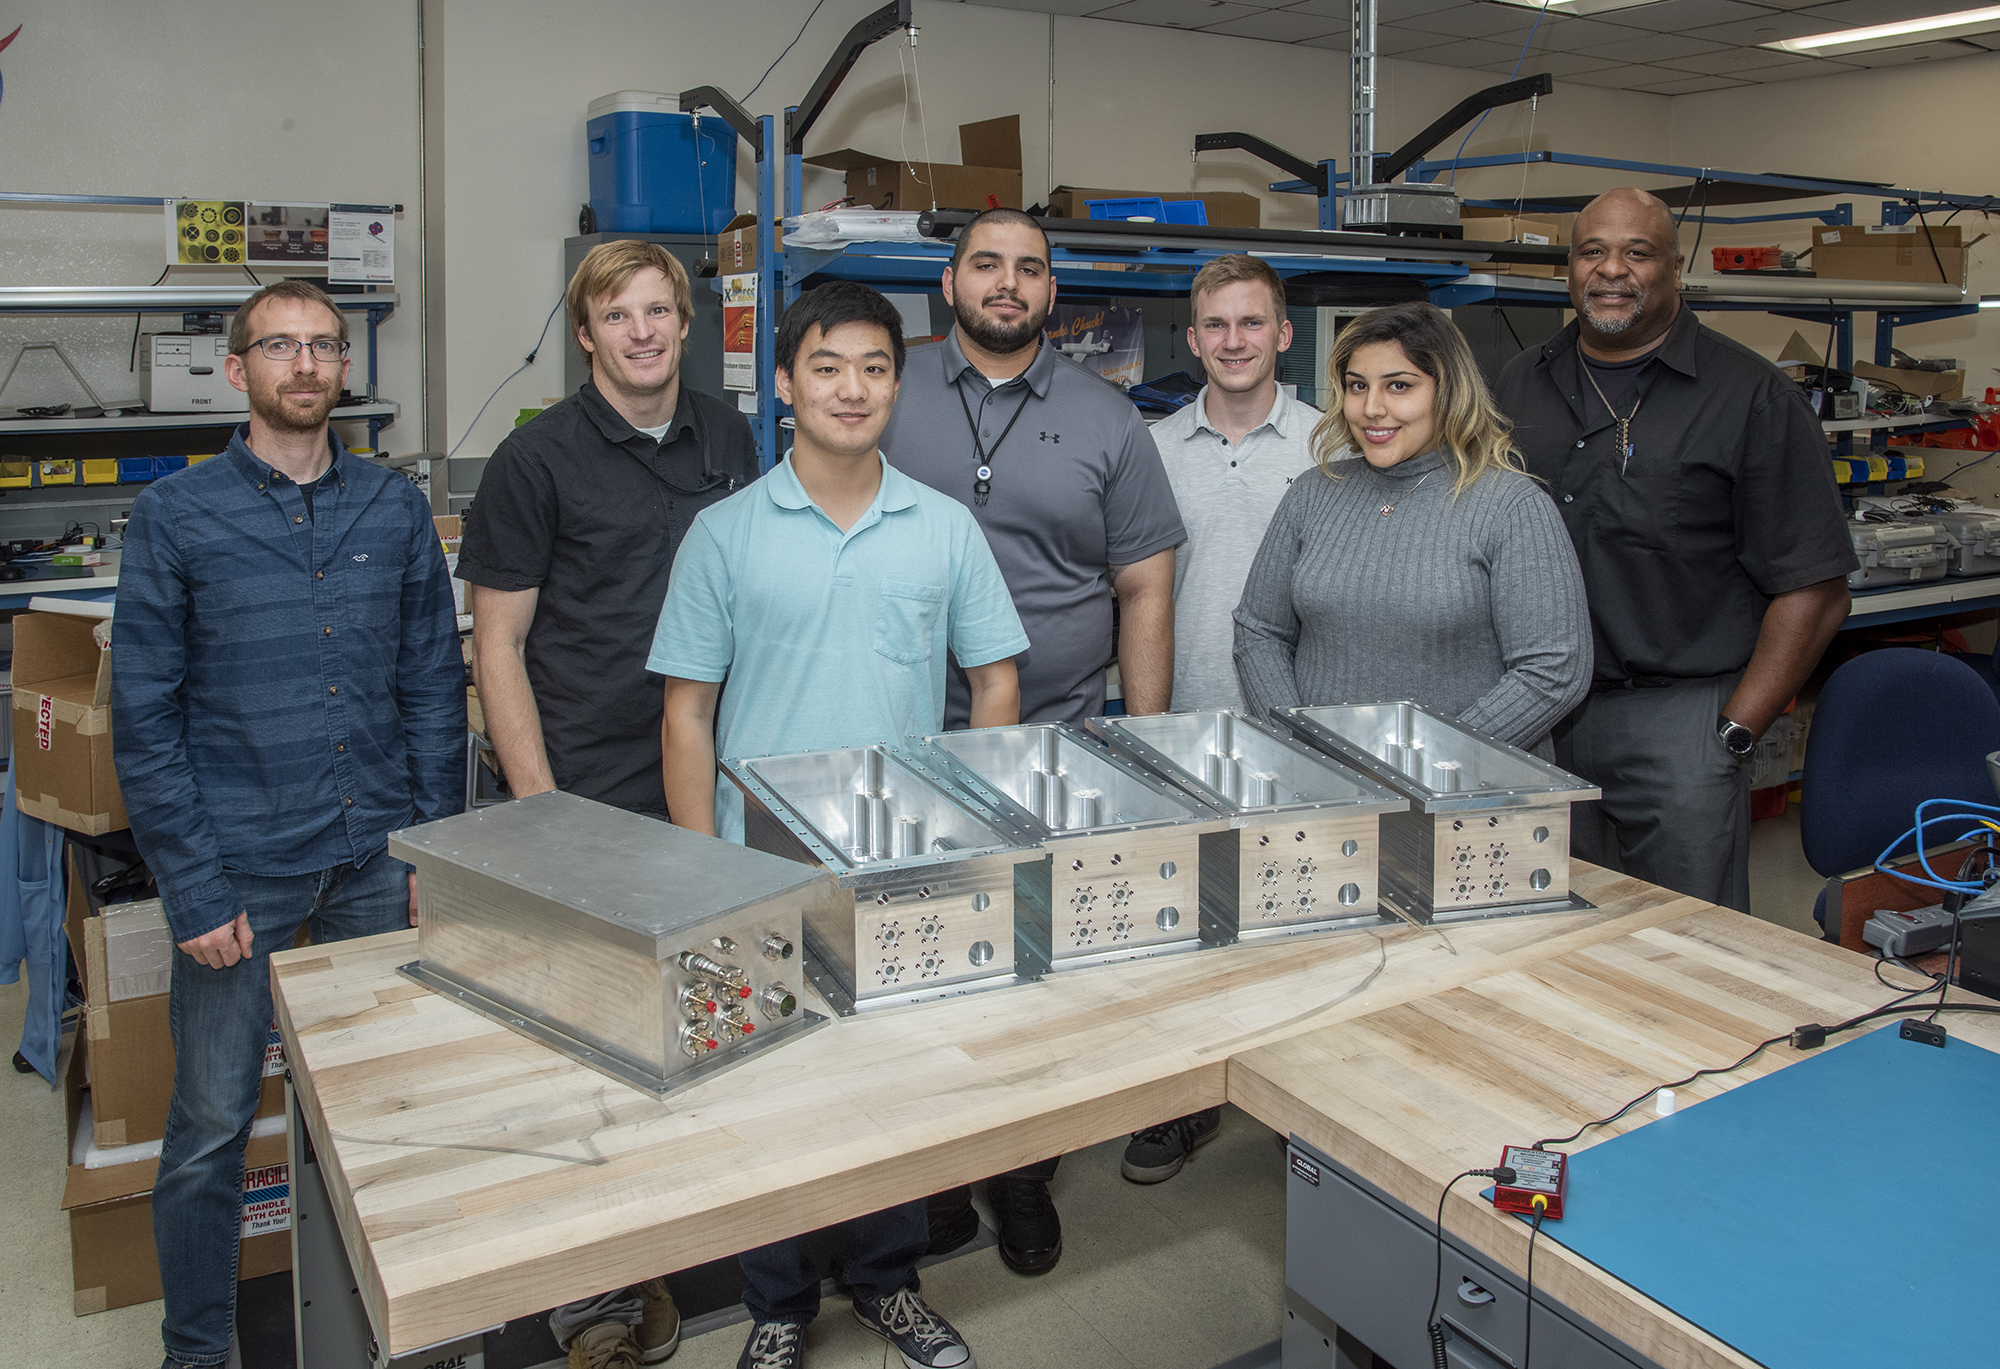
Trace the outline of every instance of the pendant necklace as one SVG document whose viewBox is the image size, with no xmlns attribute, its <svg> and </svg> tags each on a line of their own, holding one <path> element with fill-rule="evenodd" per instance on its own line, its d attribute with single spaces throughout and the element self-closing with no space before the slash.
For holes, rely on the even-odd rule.
<svg viewBox="0 0 2000 1369">
<path fill-rule="evenodd" d="M 1397 503 L 1406 496 L 1399 495 L 1396 502 L 1389 502 L 1382 505 L 1379 511 L 1382 516 L 1388 516 L 1393 513 Z M 1431 471 L 1422 476 L 1410 489 L 1407 493 L 1412 494 L 1436 471 Z"/>
<path fill-rule="evenodd" d="M 1643 401 L 1643 395 L 1633 403 L 1631 412 L 1623 416 L 1618 415 L 1587 363 L 1582 368 L 1609 414 L 1619 427 L 1619 444 L 1622 454 L 1621 475 L 1628 473 L 1630 459 L 1634 451 L 1630 428 Z"/>
<path fill-rule="evenodd" d="M 973 488 L 975 505 L 984 507 L 988 502 L 993 472 L 991 462 L 1025 409 L 1028 401 L 1025 395 L 989 452 L 982 443 L 979 428 L 965 399 L 963 389 L 954 385 L 970 432 L 976 461 L 975 480 Z M 1025 383 L 1023 377 L 1017 377 L 1002 385 L 990 387 L 987 395 L 982 398 L 981 413 L 989 401 L 1001 392 Z"/>
</svg>

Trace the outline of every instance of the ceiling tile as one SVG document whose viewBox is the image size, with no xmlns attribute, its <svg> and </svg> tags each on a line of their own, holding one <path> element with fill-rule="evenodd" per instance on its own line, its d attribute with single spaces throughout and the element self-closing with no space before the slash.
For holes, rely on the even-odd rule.
<svg viewBox="0 0 2000 1369">
<path fill-rule="evenodd" d="M 1545 21 L 1536 36 L 1533 45 L 1535 51 L 1573 52 L 1619 39 L 1643 36 L 1646 31 L 1589 19 L 1571 18 L 1553 22 Z"/>
<path fill-rule="evenodd" d="M 1956 40 L 1987 50 L 2000 50 L 2000 33 L 1988 33 L 1990 34 L 1968 35 Z"/>
<path fill-rule="evenodd" d="M 1345 53 L 1350 50 L 1349 35 L 1346 29 L 1317 38 L 1301 40 L 1295 45 L 1331 50 Z"/>
<path fill-rule="evenodd" d="M 1657 59 L 1657 65 L 1699 75 L 1732 75 L 1742 72 L 1798 63 L 1811 60 L 1802 56 L 1756 48 L 1729 48 L 1716 51 L 1668 59 Z"/>
<path fill-rule="evenodd" d="M 1770 12 L 1759 4 L 1743 3 L 1738 0 L 1663 0 L 1663 3 L 1642 6 L 1617 12 L 1617 23 L 1635 28 L 1664 33 L 1678 33 L 1711 25 L 1757 18 Z"/>
<path fill-rule="evenodd" d="M 1751 46 L 1821 33 L 1838 26 L 1829 24 L 1827 20 L 1801 16 L 1796 13 L 1773 13 L 1756 18 L 1687 30 L 1687 36 L 1734 46 Z"/>
<path fill-rule="evenodd" d="M 1510 5 L 1496 4 L 1471 4 L 1411 16 L 1398 21 L 1403 27 L 1467 38 L 1483 38 L 1503 33 L 1512 35 L 1512 41 L 1518 44 L 1535 25 L 1535 14 L 1531 11 Z"/>
<path fill-rule="evenodd" d="M 1340 34 L 1344 47 L 1348 30 L 1336 21 L 1322 16 L 1268 10 L 1209 26 L 1202 31 L 1287 43 L 1320 37 L 1336 31 Z"/>
<path fill-rule="evenodd" d="M 1822 60 L 1813 60 L 1805 62 L 1765 68 L 1747 69 L 1732 74 L 1760 83 L 1770 83 L 1841 74 L 1861 70 L 1856 66 Z"/>
<path fill-rule="evenodd" d="M 1117 0 L 977 0 L 985 6 L 1070 16 L 1081 16 L 1106 7 L 1107 3 L 1115 3 Z"/>
<path fill-rule="evenodd" d="M 1827 28 L 1869 26 L 1937 15 L 1977 7 L 1973 0 L 1836 0 L 1836 3 L 1823 3 L 1792 11 L 1797 15 L 1827 20 Z"/>
<path fill-rule="evenodd" d="M 1519 53 L 1518 47 L 1477 39 L 1448 39 L 1441 44 L 1408 53 L 1409 59 L 1443 65 L 1471 67 L 1503 61 L 1512 61 Z"/>
<path fill-rule="evenodd" d="M 1385 25 L 1378 25 L 1376 47 L 1378 54 L 1392 56 L 1402 56 L 1419 49 L 1433 47 L 1450 40 L 1442 35 L 1412 31 Z"/>
<path fill-rule="evenodd" d="M 1687 94 L 1739 87 L 1752 83 L 1729 77 L 1696 75 L 1636 88 L 1652 93 L 1674 95 Z"/>
<path fill-rule="evenodd" d="M 1582 72 L 1599 71 L 1622 64 L 1610 58 L 1590 57 L 1567 53 L 1533 53 L 1521 64 L 1519 75 L 1523 78 L 1545 72 L 1556 77 L 1568 77 Z M 1511 62 L 1489 64 L 1484 69 L 1505 75 L 1511 71 L 1513 66 Z"/>
<path fill-rule="evenodd" d="M 1959 57 L 1983 55 L 1980 50 L 1972 46 L 1948 41 L 1941 41 L 1873 51 L 1837 53 L 1837 60 L 1866 68 L 1902 65 L 1923 61 L 1946 60 Z"/>
<path fill-rule="evenodd" d="M 1649 34 L 1579 50 L 1585 56 L 1608 56 L 1619 60 L 1650 61 L 1689 55 L 1719 48 L 1722 44 L 1675 34 Z"/>
<path fill-rule="evenodd" d="M 1576 74 L 1565 79 L 1572 83 L 1628 90 L 1641 82 L 1670 80 L 1687 74 L 1666 69 L 1634 64 L 1622 64 L 1603 70 Z"/>
<path fill-rule="evenodd" d="M 1260 8 L 1227 0 L 1126 0 L 1091 12 L 1093 18 L 1175 28 L 1195 29 L 1260 12 Z"/>
<path fill-rule="evenodd" d="M 1409 17 L 1441 10 L 1463 7 L 1468 0 L 1377 0 L 1377 23 L 1402 23 Z M 1300 0 L 1288 8 L 1338 14 L 1344 20 L 1351 16 L 1351 0 Z"/>
</svg>

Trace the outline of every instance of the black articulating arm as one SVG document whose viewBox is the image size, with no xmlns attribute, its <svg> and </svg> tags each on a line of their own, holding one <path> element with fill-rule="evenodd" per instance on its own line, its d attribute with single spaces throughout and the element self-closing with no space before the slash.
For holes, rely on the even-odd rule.
<svg viewBox="0 0 2000 1369">
<path fill-rule="evenodd" d="M 1317 194 L 1323 196 L 1328 193 L 1327 177 L 1323 167 L 1299 157 L 1263 139 L 1242 132 L 1222 132 L 1197 135 L 1194 145 L 1195 152 L 1231 149 L 1241 149 L 1313 186 Z"/>
<path fill-rule="evenodd" d="M 786 116 L 785 149 L 788 155 L 802 155 L 805 137 L 866 47 L 897 30 L 913 28 L 912 0 L 892 0 L 852 27 L 801 103 Z"/>
<path fill-rule="evenodd" d="M 749 143 L 756 158 L 761 161 L 764 154 L 762 131 L 760 122 L 724 91 L 712 86 L 701 86 L 679 93 L 679 107 L 682 112 L 690 112 L 705 106 L 715 109 L 732 128 Z"/>
<path fill-rule="evenodd" d="M 1369 183 L 1387 183 L 1402 173 L 1440 143 L 1484 111 L 1553 93 L 1553 81 L 1549 74 L 1541 73 L 1531 77 L 1490 87 L 1467 97 L 1392 154 L 1375 157 L 1374 174 Z"/>
</svg>

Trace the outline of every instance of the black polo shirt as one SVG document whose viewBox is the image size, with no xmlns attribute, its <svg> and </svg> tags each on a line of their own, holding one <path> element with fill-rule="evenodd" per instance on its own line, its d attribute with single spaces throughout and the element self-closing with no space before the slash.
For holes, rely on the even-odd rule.
<svg viewBox="0 0 2000 1369">
<path fill-rule="evenodd" d="M 540 590 L 526 646 L 526 671 L 535 695 L 552 775 L 559 789 L 620 807 L 665 817 L 661 735 L 664 682 L 645 667 L 676 551 L 698 512 L 758 478 L 751 427 L 732 405 L 682 386 L 674 420 L 660 443 L 634 430 L 588 381 L 577 394 L 547 409 L 503 441 L 487 465 L 466 522 L 457 575 L 470 583 L 503 591 Z"/>
<path fill-rule="evenodd" d="M 1618 426 L 1595 399 L 1586 408 L 1577 323 L 1506 364 L 1494 393 L 1532 473 L 1545 481 L 1568 527 L 1586 582 L 1593 625 L 1596 679 L 1704 678 L 1740 670 L 1751 657 L 1766 608 L 1774 596 L 1845 575 L 1857 566 L 1843 517 L 1825 438 L 1802 390 L 1767 360 L 1707 327 L 1685 305 L 1660 346 L 1616 407 L 1624 414 L 1638 401 L 1629 460 L 1619 452 Z"/>
</svg>

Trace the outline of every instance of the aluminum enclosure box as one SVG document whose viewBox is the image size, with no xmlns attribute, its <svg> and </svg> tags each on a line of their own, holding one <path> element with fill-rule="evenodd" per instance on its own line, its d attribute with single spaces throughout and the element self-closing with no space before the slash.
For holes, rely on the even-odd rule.
<svg viewBox="0 0 2000 1369">
<path fill-rule="evenodd" d="M 1219 709 L 1145 716 L 1095 718 L 1086 727 L 1119 753 L 1227 817 L 1228 827 L 1200 837 L 1200 910 L 1202 938 L 1216 943 L 1382 923 L 1377 888 L 1381 815 L 1409 811 L 1409 800 L 1235 711 Z"/>
<path fill-rule="evenodd" d="M 1025 976 L 1199 947 L 1199 842 L 1203 832 L 1221 830 L 1225 821 L 1205 806 L 1121 760 L 1066 724 L 1036 724 L 939 734 L 921 739 L 928 755 L 917 758 L 968 794 L 996 826 L 1020 832 L 1049 853 L 1050 861 L 1015 867 L 1016 970 Z"/>
<path fill-rule="evenodd" d="M 1851 544 L 1861 565 L 1847 576 L 1848 586 L 1855 589 L 1893 584 L 1900 585 L 1946 578 L 1957 554 L 1956 539 L 1939 522 L 1925 519 L 1880 523 L 1847 523 Z"/>
<path fill-rule="evenodd" d="M 934 783 L 904 757 L 878 746 L 727 760 L 722 769 L 744 794 L 746 846 L 823 868 L 829 874 L 803 912 L 808 976 L 840 1014 L 1014 984 L 1015 866 L 1024 862 L 1047 864 L 1046 853 L 976 814 L 950 787 Z"/>
<path fill-rule="evenodd" d="M 1446 719 L 1413 702 L 1296 707 L 1284 710 L 1279 719 L 1304 741 L 1411 800 L 1413 812 L 1382 815 L 1382 898 L 1422 921 L 1458 921 L 1525 912 L 1578 910 L 1593 906 L 1569 893 L 1570 804 L 1600 797 L 1596 787 L 1520 749 Z"/>
<path fill-rule="evenodd" d="M 664 1097 L 827 1020 L 799 1006 L 801 911 L 824 892 L 825 878 L 783 859 L 564 793 L 548 792 L 392 833 L 388 851 L 417 869 L 419 960 L 399 968 L 420 983 L 626 1084 Z"/>
</svg>

